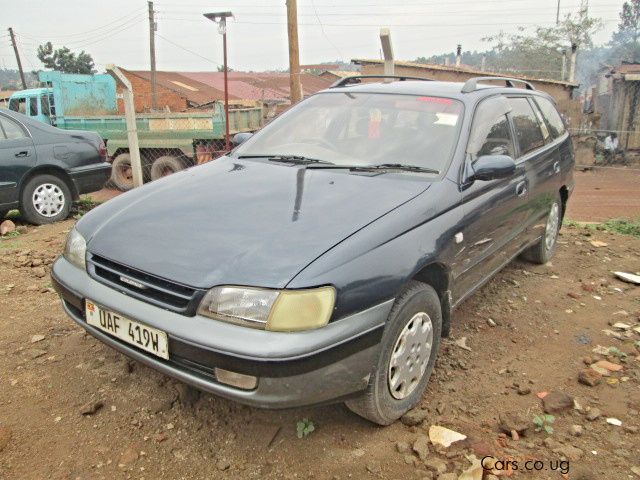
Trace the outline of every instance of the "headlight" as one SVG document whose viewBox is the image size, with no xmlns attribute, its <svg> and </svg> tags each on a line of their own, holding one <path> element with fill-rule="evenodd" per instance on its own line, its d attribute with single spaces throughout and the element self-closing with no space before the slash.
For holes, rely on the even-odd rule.
<svg viewBox="0 0 640 480">
<path fill-rule="evenodd" d="M 211 318 L 252 327 L 274 331 L 294 331 L 307 330 L 321 327 L 327 324 L 330 318 L 335 301 L 335 289 L 331 287 L 325 287 L 303 290 L 272 290 L 244 287 L 222 286 L 211 289 L 205 296 L 200 305 L 198 313 Z"/>
<path fill-rule="evenodd" d="M 68 234 L 64 250 L 63 255 L 69 262 L 81 269 L 86 269 L 86 264 L 85 260 L 86 252 L 86 241 L 78 231 L 74 227 Z"/>
</svg>

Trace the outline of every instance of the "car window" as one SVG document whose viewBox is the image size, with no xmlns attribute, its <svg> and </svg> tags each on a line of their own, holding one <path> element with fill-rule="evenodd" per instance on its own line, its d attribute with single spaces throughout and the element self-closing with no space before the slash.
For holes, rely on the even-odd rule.
<svg viewBox="0 0 640 480">
<path fill-rule="evenodd" d="M 40 97 L 41 109 L 42 114 L 48 117 L 50 114 L 48 95 L 43 95 Z"/>
<path fill-rule="evenodd" d="M 7 139 L 10 140 L 24 138 L 27 136 L 23 129 L 16 123 L 4 117 L 0 117 L 0 125 Z M 5 140 L 0 135 L 0 141 Z"/>
<path fill-rule="evenodd" d="M 472 130 L 467 150 L 473 157 L 485 155 L 508 155 L 515 159 L 515 149 L 510 126 L 506 114 L 512 109 L 505 98 L 501 97 L 495 97 L 482 101 L 476 110 L 474 117 Z"/>
<path fill-rule="evenodd" d="M 545 141 L 540 126 L 539 121 L 527 99 L 522 97 L 517 98 L 509 98 L 508 100 L 512 108 L 511 114 L 514 122 L 516 137 L 520 151 L 521 156 L 544 145 Z"/>
<path fill-rule="evenodd" d="M 38 97 L 34 96 L 29 98 L 30 110 L 30 116 L 37 116 L 38 114 Z"/>
<path fill-rule="evenodd" d="M 535 101 L 539 107 L 549 127 L 550 133 L 553 138 L 557 138 L 565 133 L 566 129 L 562 118 L 554 105 L 549 99 L 542 97 L 537 97 Z"/>
</svg>

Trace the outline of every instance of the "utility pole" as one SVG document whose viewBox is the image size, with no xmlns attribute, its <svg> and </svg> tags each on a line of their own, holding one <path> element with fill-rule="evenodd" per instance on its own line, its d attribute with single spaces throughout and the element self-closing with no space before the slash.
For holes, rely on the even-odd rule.
<svg viewBox="0 0 640 480">
<path fill-rule="evenodd" d="M 558 0 L 557 3 L 557 10 L 556 21 L 556 25 L 560 24 L 559 23 L 560 13 L 560 0 Z"/>
<path fill-rule="evenodd" d="M 13 30 L 10 26 L 8 29 L 12 44 L 14 51 L 21 80 L 23 87 L 23 89 L 27 89 L 27 87 L 21 61 L 17 47 Z"/>
<path fill-rule="evenodd" d="M 290 100 L 292 105 L 299 102 L 302 98 L 300 79 L 299 43 L 298 40 L 297 11 L 297 0 L 286 0 L 289 49 L 290 90 Z"/>
<path fill-rule="evenodd" d="M 155 44 L 155 37 L 156 25 L 154 17 L 153 1 L 148 1 L 148 9 L 150 36 L 150 51 L 151 73 L 151 107 L 152 111 L 157 110 L 157 100 L 156 77 L 156 67 Z"/>
<path fill-rule="evenodd" d="M 380 28 L 380 38 L 383 52 L 384 56 L 384 75 L 389 76 L 394 76 L 395 71 L 394 55 L 391 40 L 390 31 L 388 28 Z M 392 81 L 392 78 L 387 78 L 383 80 L 386 84 Z"/>
</svg>

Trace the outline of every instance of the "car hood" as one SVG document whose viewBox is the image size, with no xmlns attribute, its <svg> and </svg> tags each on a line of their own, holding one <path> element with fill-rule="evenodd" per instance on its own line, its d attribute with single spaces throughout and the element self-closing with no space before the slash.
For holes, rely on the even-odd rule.
<svg viewBox="0 0 640 480">
<path fill-rule="evenodd" d="M 334 170 L 311 170 L 300 166 L 224 157 L 211 163 L 186 170 L 119 196 L 86 215 L 76 227 L 87 240 L 89 252 L 157 276 L 197 288 L 208 288 L 221 284 L 251 285 L 281 289 L 308 264 L 348 236 L 427 189 L 430 182 L 418 175 L 388 174 L 364 175 Z"/>
</svg>

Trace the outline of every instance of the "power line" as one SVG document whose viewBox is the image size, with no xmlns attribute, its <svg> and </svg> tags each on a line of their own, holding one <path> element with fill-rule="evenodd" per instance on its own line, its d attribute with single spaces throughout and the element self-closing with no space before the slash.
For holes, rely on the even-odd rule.
<svg viewBox="0 0 640 480">
<path fill-rule="evenodd" d="M 215 61 L 209 58 L 205 57 L 198 53 L 183 46 L 176 43 L 171 40 L 170 40 L 156 32 L 156 36 L 160 38 L 166 42 L 174 46 L 192 54 L 201 58 L 209 62 L 221 67 L 222 65 Z"/>
</svg>

